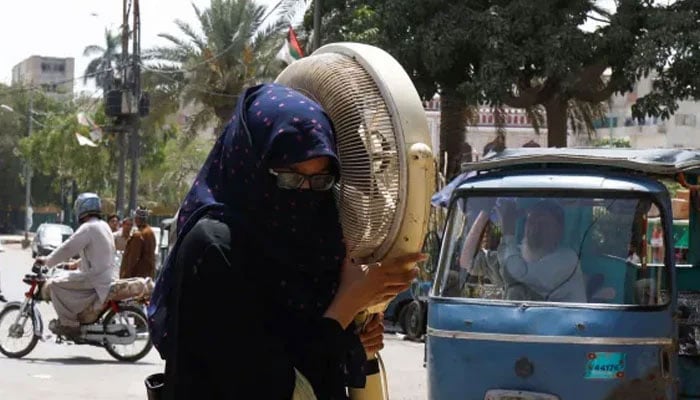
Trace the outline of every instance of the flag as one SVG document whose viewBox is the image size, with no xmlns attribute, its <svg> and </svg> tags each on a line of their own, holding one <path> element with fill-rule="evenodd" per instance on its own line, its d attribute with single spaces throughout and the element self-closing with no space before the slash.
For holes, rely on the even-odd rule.
<svg viewBox="0 0 700 400">
<path fill-rule="evenodd" d="M 284 44 L 278 53 L 276 58 L 290 64 L 294 61 L 299 59 L 303 57 L 304 55 L 300 45 L 299 44 L 295 33 L 292 27 L 290 26 L 287 37 Z"/>
</svg>

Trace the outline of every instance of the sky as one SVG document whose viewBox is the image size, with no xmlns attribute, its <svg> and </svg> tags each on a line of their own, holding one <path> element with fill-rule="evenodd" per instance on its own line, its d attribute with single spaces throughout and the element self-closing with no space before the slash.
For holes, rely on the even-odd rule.
<svg viewBox="0 0 700 400">
<path fill-rule="evenodd" d="M 10 84 L 12 67 L 32 55 L 75 58 L 75 77 L 82 76 L 90 58 L 81 56 L 85 47 L 92 44 L 103 45 L 105 26 L 117 30 L 122 21 L 122 0 L 28 0 L 14 1 L 4 0 L 0 17 L 0 82 Z M 178 31 L 173 21 L 179 18 L 196 26 L 192 2 L 202 9 L 209 5 L 209 0 L 140 0 L 141 28 L 141 50 L 157 45 L 168 44 L 162 38 L 156 37 L 160 33 L 177 33 Z M 279 0 L 255 0 L 258 4 L 271 7 Z M 93 90 L 92 84 L 84 88 L 81 79 L 76 81 L 76 90 Z"/>
</svg>

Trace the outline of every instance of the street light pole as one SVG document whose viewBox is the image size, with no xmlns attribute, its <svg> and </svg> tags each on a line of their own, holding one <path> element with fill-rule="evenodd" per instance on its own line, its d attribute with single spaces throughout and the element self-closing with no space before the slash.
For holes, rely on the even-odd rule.
<svg viewBox="0 0 700 400">
<path fill-rule="evenodd" d="M 25 248 L 29 246 L 29 230 L 31 229 L 33 212 L 31 206 L 31 192 L 32 170 L 30 160 L 28 157 L 25 161 L 24 173 L 25 183 L 25 220 L 24 239 L 22 244 Z M 27 136 L 30 137 L 32 133 L 33 125 L 33 97 L 30 91 L 29 97 L 29 101 L 27 121 L 28 130 L 27 131 Z"/>
</svg>

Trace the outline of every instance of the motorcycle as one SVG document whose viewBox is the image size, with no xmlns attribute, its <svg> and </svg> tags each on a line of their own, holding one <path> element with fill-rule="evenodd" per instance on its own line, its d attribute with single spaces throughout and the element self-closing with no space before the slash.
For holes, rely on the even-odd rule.
<svg viewBox="0 0 700 400">
<path fill-rule="evenodd" d="M 130 278 L 113 282 L 106 302 L 98 309 L 89 308 L 78 315 L 80 323 L 80 334 L 68 337 L 59 334 L 55 335 L 56 343 L 71 342 L 78 345 L 90 345 L 104 348 L 115 359 L 125 362 L 135 362 L 146 356 L 152 347 L 146 316 L 144 310 L 154 283 L 148 278 Z M 37 304 L 42 301 L 50 302 L 50 285 L 46 285 L 48 278 L 65 268 L 65 264 L 50 268 L 36 264 L 32 268 L 32 273 L 24 276 L 23 280 L 29 287 L 22 302 L 16 301 L 7 303 L 0 313 L 0 352 L 9 358 L 21 358 L 30 353 L 40 340 L 45 341 L 43 334 L 44 323 Z M 53 319 L 49 325 L 49 329 L 54 328 L 58 321 Z"/>
</svg>

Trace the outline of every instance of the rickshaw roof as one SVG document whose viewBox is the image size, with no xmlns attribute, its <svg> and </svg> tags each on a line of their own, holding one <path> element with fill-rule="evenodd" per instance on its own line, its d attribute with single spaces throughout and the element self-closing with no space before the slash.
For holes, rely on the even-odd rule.
<svg viewBox="0 0 700 400">
<path fill-rule="evenodd" d="M 485 171 L 497 169 L 504 169 L 536 164 L 543 165 L 583 165 L 589 167 L 624 169 L 658 175 L 674 175 L 682 172 L 700 174 L 700 151 L 691 149 L 651 149 L 607 148 L 516 148 L 494 153 L 477 162 L 466 163 L 462 165 L 463 171 Z"/>
</svg>

